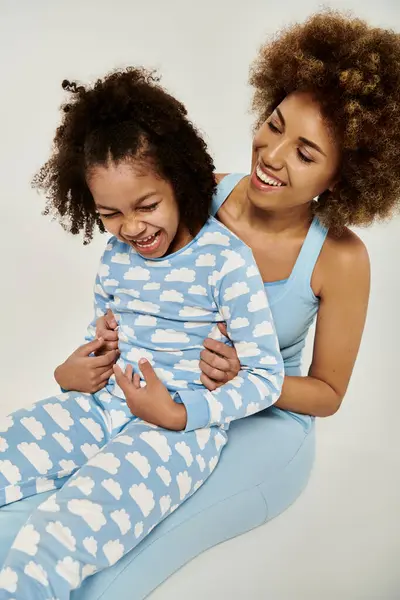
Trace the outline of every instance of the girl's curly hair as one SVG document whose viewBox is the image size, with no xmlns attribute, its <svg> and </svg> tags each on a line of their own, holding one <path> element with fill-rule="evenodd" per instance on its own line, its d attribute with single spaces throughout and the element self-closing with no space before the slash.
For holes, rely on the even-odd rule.
<svg viewBox="0 0 400 600">
<path fill-rule="evenodd" d="M 62 121 L 56 132 L 52 156 L 33 178 L 32 186 L 45 192 L 47 199 L 45 214 L 53 214 L 67 230 L 74 234 L 84 231 L 84 243 L 90 242 L 96 225 L 103 233 L 104 228 L 86 182 L 86 171 L 96 165 L 104 165 L 110 160 L 117 162 L 127 159 L 149 162 L 157 174 L 170 182 L 174 190 L 182 220 L 192 232 L 207 221 L 213 193 L 215 192 L 214 165 L 204 141 L 188 118 L 186 108 L 158 84 L 159 78 L 143 68 L 128 68 L 116 71 L 99 80 L 91 87 L 86 87 L 64 80 L 62 86 L 71 96 L 69 101 L 62 106 L 63 114 Z"/>
<path fill-rule="evenodd" d="M 310 17 L 305 23 L 292 26 L 262 47 L 251 69 L 250 82 L 255 89 L 253 107 L 258 116 L 258 127 L 289 93 L 296 91 L 310 91 L 320 105 L 322 113 L 340 144 L 342 154 L 338 182 L 333 192 L 325 191 L 315 205 L 315 211 L 324 224 L 339 232 L 346 226 L 370 225 L 375 218 L 380 219 L 390 216 L 399 205 L 400 193 L 400 36 L 392 31 L 369 26 L 363 21 L 335 11 L 324 11 Z"/>
</svg>

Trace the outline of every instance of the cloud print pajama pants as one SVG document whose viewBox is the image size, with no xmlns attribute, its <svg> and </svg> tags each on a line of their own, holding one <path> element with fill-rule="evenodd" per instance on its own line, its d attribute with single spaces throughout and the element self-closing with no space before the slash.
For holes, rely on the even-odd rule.
<svg viewBox="0 0 400 600">
<path fill-rule="evenodd" d="M 93 395 L 70 392 L 41 402 L 0 419 L 0 506 L 34 494 L 52 489 L 56 492 L 37 508 L 17 536 L 0 573 L 0 600 L 66 600 L 85 578 L 113 564 L 134 547 L 162 520 L 198 489 L 217 465 L 223 447 L 227 440 L 226 432 L 218 427 L 205 428 L 190 432 L 174 432 L 160 429 L 133 417 L 120 399 L 103 392 Z"/>
</svg>

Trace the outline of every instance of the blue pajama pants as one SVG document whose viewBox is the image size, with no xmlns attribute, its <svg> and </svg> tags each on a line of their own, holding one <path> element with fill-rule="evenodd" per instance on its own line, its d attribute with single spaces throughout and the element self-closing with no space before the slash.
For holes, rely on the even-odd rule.
<svg viewBox="0 0 400 600">
<path fill-rule="evenodd" d="M 85 578 L 112 565 L 133 548 L 158 524 L 194 493 L 210 475 L 218 463 L 222 449 L 227 441 L 227 432 L 217 427 L 206 428 L 192 432 L 173 432 L 156 427 L 132 416 L 124 401 L 103 391 L 93 395 L 72 392 L 53 397 L 0 419 L 0 507 L 36 493 L 55 489 L 54 493 L 35 510 L 14 541 L 0 573 L 0 600 L 68 600 L 72 590 L 78 588 Z"/>
</svg>

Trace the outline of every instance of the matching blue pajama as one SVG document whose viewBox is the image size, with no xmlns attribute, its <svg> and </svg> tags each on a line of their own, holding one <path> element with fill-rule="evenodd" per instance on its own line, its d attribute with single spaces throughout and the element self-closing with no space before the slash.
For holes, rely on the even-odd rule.
<svg viewBox="0 0 400 600">
<path fill-rule="evenodd" d="M 114 564 L 198 489 L 215 469 L 227 440 L 230 423 L 273 405 L 279 396 L 283 379 L 283 364 L 263 284 L 251 252 L 239 239 L 212 217 L 187 247 L 163 259 L 147 260 L 113 237 L 106 247 L 95 284 L 95 318 L 89 329 L 87 340 L 93 338 L 95 320 L 111 306 L 119 325 L 120 367 L 131 364 L 136 372 L 141 356 L 148 359 L 174 399 L 185 404 L 188 419 L 185 431 L 173 432 L 156 427 L 131 415 L 122 392 L 112 377 L 104 390 L 93 395 L 70 392 L 43 401 L 0 420 L 0 505 L 4 505 L 43 491 L 54 489 L 55 493 L 36 509 L 15 540 L 0 574 L 0 598 L 6 600 L 65 600 L 87 577 Z M 215 392 L 207 392 L 200 383 L 199 356 L 206 336 L 220 338 L 217 322 L 225 322 L 231 339 L 241 360 L 242 368 L 236 378 Z"/>
</svg>

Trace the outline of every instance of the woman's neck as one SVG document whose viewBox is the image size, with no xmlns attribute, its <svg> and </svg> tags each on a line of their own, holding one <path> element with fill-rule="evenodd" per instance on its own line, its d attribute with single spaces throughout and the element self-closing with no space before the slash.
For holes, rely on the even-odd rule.
<svg viewBox="0 0 400 600">
<path fill-rule="evenodd" d="M 298 233 L 302 233 L 309 228 L 312 219 L 311 202 L 301 206 L 295 207 L 285 210 L 271 210 L 261 209 L 253 205 L 246 196 L 245 201 L 242 206 L 242 218 L 246 219 L 251 228 L 255 230 L 262 231 L 274 234 L 285 234 L 293 236 Z"/>
</svg>

